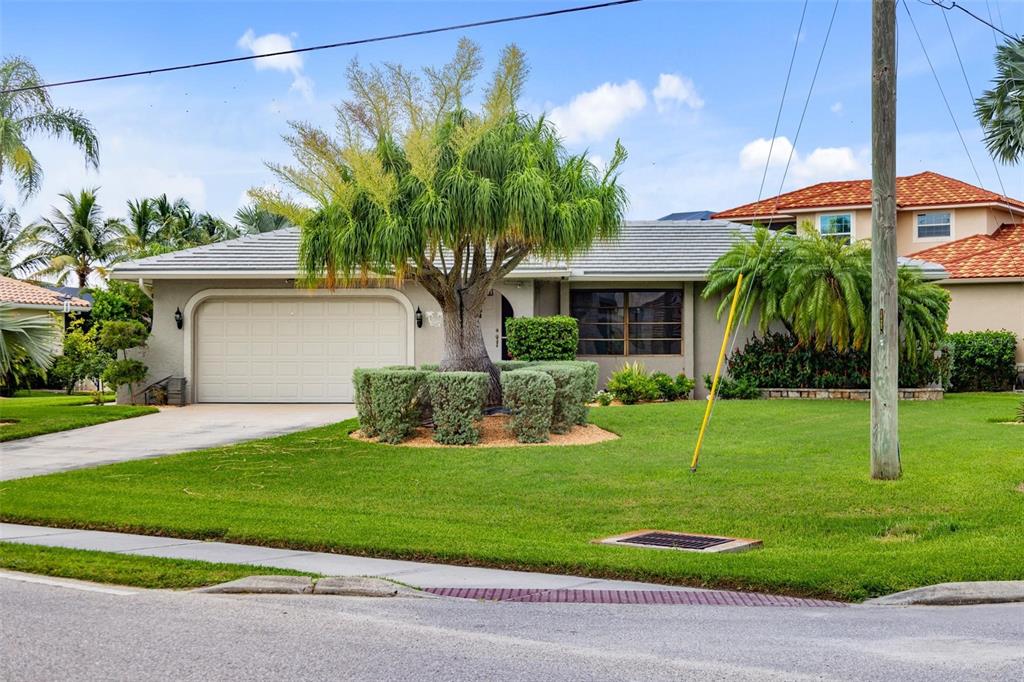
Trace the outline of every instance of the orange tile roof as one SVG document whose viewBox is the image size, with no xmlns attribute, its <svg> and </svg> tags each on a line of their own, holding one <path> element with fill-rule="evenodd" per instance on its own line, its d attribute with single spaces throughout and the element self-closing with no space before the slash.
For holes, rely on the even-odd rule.
<svg viewBox="0 0 1024 682">
<path fill-rule="evenodd" d="M 89 310 L 92 306 L 85 300 L 4 276 L 0 276 L 0 303 L 8 303 L 16 305 L 61 310 L 67 300 L 73 310 Z"/>
<path fill-rule="evenodd" d="M 716 213 L 712 218 L 745 218 L 764 217 L 801 209 L 825 208 L 855 206 L 869 206 L 871 202 L 871 180 L 852 180 L 821 183 Z M 1024 202 L 1019 201 L 934 172 L 926 171 L 919 174 L 897 178 L 897 207 L 902 208 L 942 205 L 1000 203 L 1024 209 Z"/>
<path fill-rule="evenodd" d="M 912 254 L 912 257 L 940 264 L 948 271 L 952 279 L 979 278 L 1017 278 L 1024 277 L 1024 224 L 1008 224 L 1000 227 L 992 235 L 975 235 L 940 245 Z"/>
</svg>

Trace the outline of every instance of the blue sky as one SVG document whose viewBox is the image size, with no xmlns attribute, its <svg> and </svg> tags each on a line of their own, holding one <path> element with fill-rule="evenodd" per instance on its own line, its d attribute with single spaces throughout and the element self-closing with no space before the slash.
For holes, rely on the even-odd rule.
<svg viewBox="0 0 1024 682">
<path fill-rule="evenodd" d="M 491 69 L 502 46 L 513 41 L 525 50 L 532 70 L 522 107 L 551 114 L 570 147 L 604 160 L 618 137 L 631 153 L 623 178 L 631 199 L 629 218 L 655 218 L 672 211 L 727 208 L 756 199 L 802 2 L 646 2 L 635 5 L 466 31 L 483 49 Z M 351 57 L 369 63 L 386 60 L 417 66 L 445 63 L 460 34 L 451 33 L 307 54 L 300 58 L 258 61 L 53 90 L 57 104 L 79 108 L 91 118 L 101 137 L 100 171 L 86 171 L 80 155 L 66 145 L 47 141 L 33 143 L 47 175 L 41 193 L 18 207 L 28 221 L 55 204 L 59 192 L 96 186 L 109 215 L 122 215 L 127 198 L 164 193 L 189 199 L 196 207 L 229 217 L 245 200 L 245 190 L 272 182 L 263 162 L 286 162 L 290 156 L 279 138 L 292 118 L 333 126 L 333 106 L 345 97 L 344 70 Z M 568 6 L 585 2 L 58 2 L 5 0 L 0 7 L 0 53 L 25 55 L 52 81 L 364 37 Z M 785 190 L 819 181 L 870 176 L 870 2 L 842 1 L 785 185 Z M 930 170 L 977 182 L 905 13 L 899 6 L 898 173 Z M 984 148 L 940 9 L 907 0 L 986 188 L 999 190 L 994 169 Z M 811 1 L 799 40 L 797 60 L 774 154 L 765 194 L 776 194 L 833 3 Z M 988 28 L 955 11 L 949 17 L 972 89 L 979 93 L 992 77 L 993 34 Z M 1024 4 L 989 1 L 995 20 L 1012 33 L 1024 27 Z M 1024 173 L 1016 167 L 1001 171 L 1007 193 L 1024 198 Z M 967 2 L 967 6 L 987 17 L 986 2 Z M 9 202 L 17 198 L 5 180 L 0 195 Z"/>
</svg>

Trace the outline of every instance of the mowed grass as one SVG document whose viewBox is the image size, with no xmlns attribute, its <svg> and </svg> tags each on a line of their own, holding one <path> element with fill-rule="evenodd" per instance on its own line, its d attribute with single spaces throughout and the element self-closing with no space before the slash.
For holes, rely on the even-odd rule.
<svg viewBox="0 0 1024 682">
<path fill-rule="evenodd" d="M 221 583 L 252 575 L 313 575 L 285 569 L 142 556 L 14 543 L 0 543 L 0 568 L 29 573 L 155 589 L 189 589 Z"/>
<path fill-rule="evenodd" d="M 49 433 L 68 430 L 151 413 L 157 408 L 146 406 L 120 406 L 110 405 L 96 406 L 92 404 L 92 397 L 88 395 L 69 395 L 37 392 L 10 398 L 0 398 L 0 442 L 24 438 Z"/>
<path fill-rule="evenodd" d="M 719 403 L 697 474 L 690 474 L 689 464 L 704 405 L 701 401 L 594 409 L 593 422 L 622 435 L 619 440 L 591 446 L 488 449 L 403 448 L 356 442 L 346 436 L 354 422 L 228 447 L 8 482 L 0 484 L 0 516 L 9 521 L 118 530 L 298 548 L 842 598 L 854 600 L 943 581 L 1024 579 L 1024 495 L 1016 489 L 1024 480 L 1024 430 L 996 422 L 1011 419 L 1019 398 L 1009 394 L 950 395 L 942 402 L 900 403 L 904 478 L 893 483 L 869 478 L 869 404 L 843 401 L 760 401 Z M 764 549 L 738 554 L 701 554 L 592 544 L 594 539 L 645 527 L 763 539 Z"/>
</svg>

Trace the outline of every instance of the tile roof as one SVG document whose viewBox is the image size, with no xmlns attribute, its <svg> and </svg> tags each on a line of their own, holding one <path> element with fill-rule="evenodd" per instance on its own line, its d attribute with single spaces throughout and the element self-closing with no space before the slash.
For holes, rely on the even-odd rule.
<svg viewBox="0 0 1024 682">
<path fill-rule="evenodd" d="M 1024 224 L 1008 224 L 1000 227 L 992 235 L 975 235 L 923 250 L 912 256 L 943 265 L 953 279 L 982 278 L 1024 278 Z"/>
<path fill-rule="evenodd" d="M 871 180 L 853 180 L 821 183 L 716 213 L 713 217 L 723 219 L 764 217 L 807 209 L 858 206 L 871 206 Z M 898 208 L 912 208 L 925 206 L 998 203 L 1024 209 L 1024 202 L 1019 201 L 934 172 L 927 171 L 914 175 L 896 178 Z"/>
<path fill-rule="evenodd" d="M 512 273 L 512 277 L 564 277 L 570 279 L 611 279 L 676 278 L 682 280 L 702 280 L 714 261 L 729 249 L 738 235 L 748 234 L 753 230 L 750 226 L 722 220 L 673 221 L 625 221 L 618 237 L 612 241 L 595 243 L 588 252 L 575 256 L 567 262 L 527 259 Z M 285 279 L 294 278 L 298 270 L 299 228 L 292 227 L 195 248 L 117 264 L 113 267 L 112 276 L 119 279 L 218 278 L 275 277 Z M 947 273 L 941 267 L 931 263 L 903 259 L 905 263 L 921 268 L 927 278 L 943 278 Z"/>
<path fill-rule="evenodd" d="M 72 310 L 89 310 L 91 306 L 88 302 L 82 299 L 4 276 L 0 276 L 0 303 L 8 303 L 13 304 L 17 307 L 26 307 L 42 309 L 63 310 L 64 304 L 67 300 Z"/>
</svg>

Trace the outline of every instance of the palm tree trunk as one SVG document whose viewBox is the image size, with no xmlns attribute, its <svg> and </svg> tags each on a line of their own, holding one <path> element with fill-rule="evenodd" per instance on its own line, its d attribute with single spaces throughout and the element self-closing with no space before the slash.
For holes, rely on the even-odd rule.
<svg viewBox="0 0 1024 682">
<path fill-rule="evenodd" d="M 82 289 L 86 288 L 88 280 L 89 270 L 85 269 L 78 269 L 77 273 L 79 288 Z"/>
</svg>

